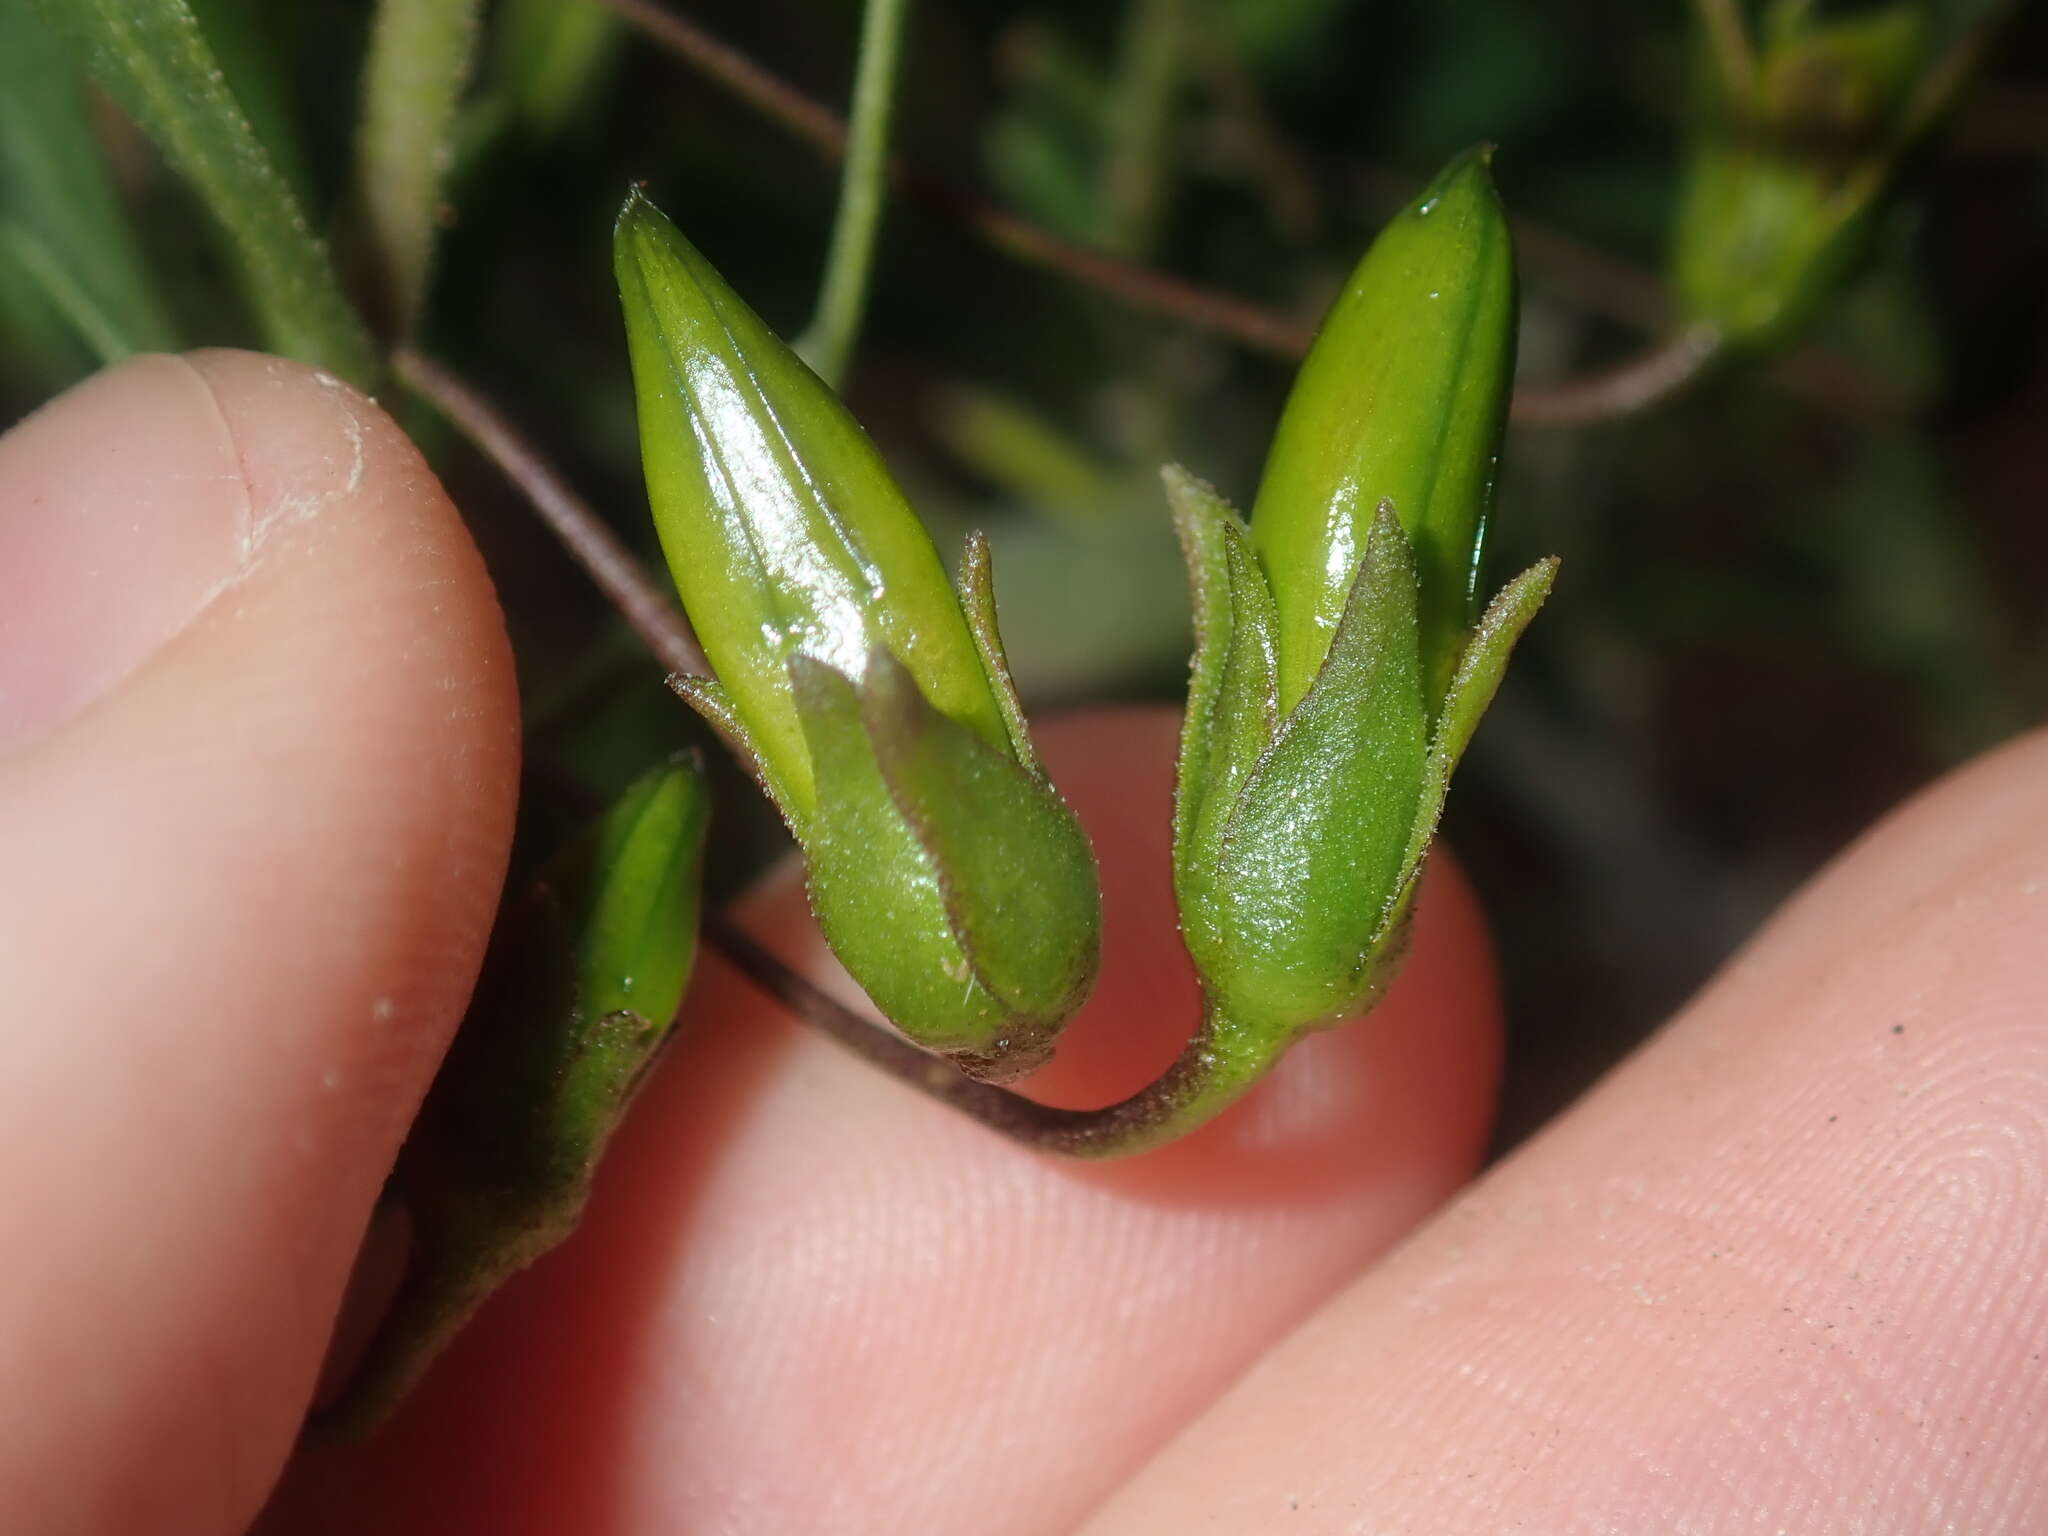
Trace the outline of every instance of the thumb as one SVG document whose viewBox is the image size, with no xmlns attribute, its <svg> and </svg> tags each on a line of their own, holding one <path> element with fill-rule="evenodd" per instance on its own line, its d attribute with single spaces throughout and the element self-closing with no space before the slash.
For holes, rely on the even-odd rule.
<svg viewBox="0 0 2048 1536">
<path fill-rule="evenodd" d="M 0 1530 L 238 1531 L 253 1514 L 288 1450 L 380 1181 L 467 998 L 503 874 L 516 784 L 516 704 L 507 642 L 485 570 L 433 474 L 378 407 L 323 374 L 249 354 L 134 359 L 77 388 L 0 438 L 0 1206 L 12 1261 L 0 1267 Z"/>
</svg>

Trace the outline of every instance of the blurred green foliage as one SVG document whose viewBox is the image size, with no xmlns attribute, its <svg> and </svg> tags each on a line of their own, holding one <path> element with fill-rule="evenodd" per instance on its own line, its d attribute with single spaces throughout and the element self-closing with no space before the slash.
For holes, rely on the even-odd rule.
<svg viewBox="0 0 2048 1536">
<path fill-rule="evenodd" d="M 1874 223 L 1868 249 L 1788 350 L 1732 366 L 1660 409 L 1612 426 L 1510 430 L 1488 584 L 1546 552 L 1564 557 L 1557 593 L 1474 747 L 1446 827 L 1495 913 L 1519 1036 L 1507 1135 L 1527 1127 L 1678 1002 L 1780 896 L 1875 814 L 1956 758 L 2040 717 L 2048 697 L 2048 459 L 2039 446 L 2048 408 L 2048 22 L 2022 10 L 1977 85 Z M 1489 138 L 1522 259 L 1524 381 L 1564 378 L 1629 356 L 1664 320 L 1662 271 L 1685 163 L 1691 22 L 1678 0 L 1133 0 L 933 0 L 914 16 L 895 131 L 905 157 L 1053 229 L 1313 323 L 1376 229 L 1452 151 Z M 848 394 L 943 549 L 978 527 L 992 538 L 1012 664 L 1033 704 L 1180 695 L 1187 674 L 1187 603 L 1156 466 L 1172 459 L 1248 503 L 1292 366 L 997 254 L 955 221 L 899 198 L 886 223 L 872 310 Z M 799 139 L 581 0 L 504 0 L 487 11 L 485 45 L 462 122 L 423 344 L 483 385 L 652 560 L 629 378 L 609 277 L 610 218 L 626 185 L 641 180 L 785 336 L 808 319 L 836 195 L 835 170 Z M 557 800 L 604 799 L 699 729 L 510 490 L 461 445 L 414 420 L 478 534 L 505 596 L 533 720 L 535 825 Z M 359 0 L 298 0 L 288 30 L 250 0 L 194 0 L 232 89 L 319 229 L 335 224 L 346 185 L 367 9 Z M 254 345 L 261 337 L 199 208 L 116 113 L 93 113 L 115 194 L 181 339 Z M 818 99 L 844 106 L 860 18 L 857 0 L 670 0 L 700 24 Z M 9 420 L 95 362 L 0 263 L 0 406 Z M 715 888 L 728 891 L 780 845 L 770 815 L 728 781 L 711 856 Z"/>
</svg>

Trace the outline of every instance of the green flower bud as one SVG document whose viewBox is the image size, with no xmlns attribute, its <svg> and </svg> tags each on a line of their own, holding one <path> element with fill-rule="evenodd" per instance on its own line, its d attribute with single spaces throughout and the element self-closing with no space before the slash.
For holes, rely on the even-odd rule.
<svg viewBox="0 0 2048 1536">
<path fill-rule="evenodd" d="M 1480 153 L 1460 158 L 1377 239 L 1331 314 L 1301 372 L 1275 440 L 1250 528 L 1210 489 L 1177 470 L 1166 478 L 1194 586 L 1197 636 L 1175 814 L 1176 887 L 1185 937 L 1207 991 L 1215 1093 L 1262 1070 L 1300 1032 L 1354 1015 L 1383 989 L 1401 952 L 1407 914 L 1451 774 L 1497 684 L 1511 647 L 1549 589 L 1555 562 L 1544 562 L 1509 584 L 1473 626 L 1469 620 L 1511 369 L 1516 304 L 1508 233 Z"/>
<path fill-rule="evenodd" d="M 1250 523 L 1259 558 L 1270 577 L 1276 610 L 1280 708 L 1290 710 L 1305 695 L 1323 665 L 1383 502 L 1390 501 L 1414 549 L 1423 589 L 1420 612 L 1423 686 L 1432 707 L 1440 701 L 1478 607 L 1479 553 L 1491 504 L 1514 359 L 1516 290 L 1510 237 L 1487 171 L 1490 149 L 1480 147 L 1459 157 L 1375 239 L 1332 308 L 1297 378 L 1274 439 Z"/>
<path fill-rule="evenodd" d="M 1710 326 L 1733 344 L 1776 345 L 1803 324 L 1861 253 L 1895 166 L 1965 76 L 1961 51 L 1944 57 L 1924 0 L 1905 0 L 1840 16 L 1822 17 L 1810 0 L 1774 0 L 1765 14 L 1752 58 L 1728 59 L 1703 39 L 1693 148 L 1671 252 L 1672 281 L 1688 320 Z"/>
<path fill-rule="evenodd" d="M 386 1412 L 485 1298 L 514 1273 L 568 1236 L 580 1218 L 601 1153 L 670 1032 L 693 965 L 708 798 L 701 764 L 688 758 L 657 769 L 634 784 L 611 810 L 551 861 L 502 915 L 469 1013 L 399 1159 L 392 1183 L 411 1221 L 411 1253 L 398 1294 L 342 1398 L 324 1414 L 331 1428 L 360 1433 Z"/>
<path fill-rule="evenodd" d="M 652 204 L 635 193 L 620 216 L 615 253 L 636 382 L 649 497 L 670 570 L 718 680 L 685 680 L 682 691 L 744 750 L 806 852 L 811 900 L 828 942 L 884 1013 L 910 1037 L 984 1075 L 1013 1075 L 1042 1061 L 1054 1034 L 1091 985 L 1098 949 L 1099 899 L 1087 840 L 1036 761 L 1001 651 L 984 547 L 972 542 L 957 597 L 930 540 L 867 437 L 835 395 L 772 333 Z"/>
</svg>

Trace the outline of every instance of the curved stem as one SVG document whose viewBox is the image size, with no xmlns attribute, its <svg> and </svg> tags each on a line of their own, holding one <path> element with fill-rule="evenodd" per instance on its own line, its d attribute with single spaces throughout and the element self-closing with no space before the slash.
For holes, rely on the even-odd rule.
<svg viewBox="0 0 2048 1536">
<path fill-rule="evenodd" d="M 682 611 L 592 507 L 578 496 L 516 429 L 477 392 L 449 370 L 408 347 L 398 349 L 391 362 L 398 378 L 442 413 L 518 487 L 566 548 L 665 668 L 684 675 L 707 676 L 711 670 Z"/>
<path fill-rule="evenodd" d="M 1673 395 L 1697 378 L 1722 349 L 1722 337 L 1712 327 L 1696 326 L 1686 328 L 1637 357 L 1605 372 L 1552 385 L 1519 387 L 1513 397 L 1511 420 L 1524 425 L 1581 425 L 1618 419 L 1647 408 Z"/>
<path fill-rule="evenodd" d="M 829 386 L 838 389 L 848 368 L 862 324 L 888 175 L 887 146 L 894 89 L 908 0 L 866 0 L 849 131 L 846 140 L 839 203 L 814 320 L 797 349 Z"/>
<path fill-rule="evenodd" d="M 786 1006 L 798 1018 L 868 1062 L 941 1103 L 1034 1150 L 1073 1157 L 1104 1160 L 1143 1152 L 1192 1131 L 1235 1101 L 1272 1062 L 1231 1059 L 1214 1049 L 1214 1023 L 1207 1014 L 1177 1059 L 1156 1080 L 1124 1099 L 1096 1109 L 1069 1109 L 1045 1105 L 1006 1088 L 973 1079 L 885 1027 L 850 1010 L 779 959 L 724 914 L 710 914 L 704 921 L 703 939 L 754 984 Z"/>
</svg>

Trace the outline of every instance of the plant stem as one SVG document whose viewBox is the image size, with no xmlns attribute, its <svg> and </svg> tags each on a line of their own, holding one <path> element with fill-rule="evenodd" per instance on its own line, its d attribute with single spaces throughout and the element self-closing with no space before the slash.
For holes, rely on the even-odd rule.
<svg viewBox="0 0 2048 1536">
<path fill-rule="evenodd" d="M 1212 1048 L 1214 1033 L 1207 1018 L 1172 1064 L 1151 1083 L 1124 1099 L 1096 1109 L 1076 1110 L 1045 1105 L 1006 1088 L 972 1079 L 883 1026 L 850 1010 L 780 960 L 722 913 L 705 917 L 704 941 L 763 991 L 784 1004 L 798 1019 L 897 1079 L 1004 1136 L 1040 1152 L 1094 1160 L 1118 1158 L 1151 1149 L 1190 1132 L 1236 1101 L 1272 1062 L 1230 1062 Z"/>
<path fill-rule="evenodd" d="M 599 515 L 481 395 L 452 372 L 410 348 L 400 348 L 392 358 L 397 377 L 435 407 L 511 480 L 659 661 L 672 672 L 686 676 L 708 676 L 710 669 L 683 613 Z"/>
<path fill-rule="evenodd" d="M 1720 333 L 1707 326 L 1694 324 L 1635 357 L 1605 372 L 1540 388 L 1519 388 L 1513 397 L 1511 417 L 1517 424 L 1549 426 L 1580 425 L 1620 419 L 1663 401 L 1694 381 L 1722 350 Z"/>
<path fill-rule="evenodd" d="M 372 25 L 356 146 L 355 195 L 377 272 L 374 307 L 381 308 L 389 335 L 411 335 L 423 304 L 435 235 L 439 227 L 442 189 L 451 158 L 450 137 L 461 95 L 470 77 L 478 32 L 479 0 L 380 0 Z"/>
<path fill-rule="evenodd" d="M 797 349 L 825 382 L 837 390 L 844 379 L 861 330 L 888 175 L 887 142 L 908 0 L 867 0 L 864 12 L 849 134 L 846 140 L 838 206 L 814 320 Z"/>
</svg>

